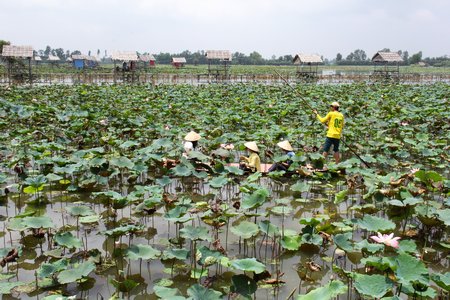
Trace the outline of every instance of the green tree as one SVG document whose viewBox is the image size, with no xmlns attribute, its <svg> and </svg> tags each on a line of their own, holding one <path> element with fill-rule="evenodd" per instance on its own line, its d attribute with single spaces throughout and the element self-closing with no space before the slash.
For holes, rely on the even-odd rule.
<svg viewBox="0 0 450 300">
<path fill-rule="evenodd" d="M 254 65 L 258 65 L 263 64 L 264 60 L 262 56 L 262 55 L 255 51 L 251 53 L 250 53 L 249 57 L 250 63 Z"/>
<path fill-rule="evenodd" d="M 417 53 L 412 55 L 410 59 L 409 58 L 409 63 L 411 64 L 415 64 L 419 63 L 422 59 L 422 51 L 420 51 Z"/>
<path fill-rule="evenodd" d="M 403 59 L 405 64 L 407 64 L 409 60 L 409 55 L 408 51 L 404 51 L 402 54 L 402 59 Z"/>
<path fill-rule="evenodd" d="M 3 46 L 6 45 L 10 45 L 10 42 L 9 41 L 1 40 L 0 41 L 0 54 L 1 54 L 3 50 Z"/>
<path fill-rule="evenodd" d="M 51 53 L 52 48 L 48 45 L 47 45 L 45 50 L 44 51 L 44 55 L 48 57 Z"/>
<path fill-rule="evenodd" d="M 336 61 L 337 63 L 342 61 L 342 57 L 343 58 L 341 53 L 337 53 L 336 57 Z"/>
</svg>

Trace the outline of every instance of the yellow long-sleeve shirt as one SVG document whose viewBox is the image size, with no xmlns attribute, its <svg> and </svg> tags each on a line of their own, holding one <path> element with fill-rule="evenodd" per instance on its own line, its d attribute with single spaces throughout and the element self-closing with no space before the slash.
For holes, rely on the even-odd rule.
<svg viewBox="0 0 450 300">
<path fill-rule="evenodd" d="M 249 157 L 244 157 L 247 163 L 248 163 L 248 167 L 249 167 L 253 170 L 255 170 L 259 172 L 261 172 L 261 166 L 259 154 L 252 152 Z"/>
<path fill-rule="evenodd" d="M 338 111 L 330 111 L 326 116 L 322 118 L 321 116 L 317 114 L 317 116 L 318 120 L 322 123 L 327 123 L 328 129 L 327 133 L 327 137 L 333 138 L 340 139 L 343 127 L 344 127 L 344 118 L 343 114 Z"/>
</svg>

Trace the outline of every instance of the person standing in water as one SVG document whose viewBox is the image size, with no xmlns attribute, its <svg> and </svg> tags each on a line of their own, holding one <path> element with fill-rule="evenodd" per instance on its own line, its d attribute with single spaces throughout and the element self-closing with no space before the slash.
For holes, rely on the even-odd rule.
<svg viewBox="0 0 450 300">
<path fill-rule="evenodd" d="M 325 142 L 323 148 L 323 156 L 326 158 L 331 147 L 333 145 L 334 156 L 336 163 L 340 162 L 339 146 L 343 128 L 344 126 L 344 118 L 343 114 L 339 111 L 340 107 L 339 102 L 333 102 L 330 106 L 330 111 L 325 117 L 321 117 L 315 109 L 314 112 L 321 123 L 327 124 L 328 129 Z"/>
</svg>

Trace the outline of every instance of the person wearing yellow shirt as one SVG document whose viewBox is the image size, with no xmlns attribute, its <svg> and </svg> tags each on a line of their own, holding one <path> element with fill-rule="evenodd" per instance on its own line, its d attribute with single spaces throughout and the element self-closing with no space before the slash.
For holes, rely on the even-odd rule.
<svg viewBox="0 0 450 300">
<path fill-rule="evenodd" d="M 257 172 L 261 172 L 261 167 L 260 158 L 258 154 L 259 153 L 259 149 L 256 143 L 257 142 L 251 141 L 253 142 L 247 142 L 243 145 L 249 150 L 250 154 L 249 157 L 241 156 L 240 158 L 241 162 L 239 167 L 245 171 Z"/>
<path fill-rule="evenodd" d="M 343 114 L 339 110 L 340 106 L 338 102 L 334 102 L 330 104 L 331 110 L 325 117 L 321 117 L 315 109 L 314 112 L 320 122 L 326 124 L 328 128 L 325 143 L 323 147 L 323 156 L 327 157 L 329 150 L 333 145 L 334 157 L 337 164 L 340 160 L 339 148 L 340 140 L 342 132 L 344 125 L 344 118 Z"/>
</svg>

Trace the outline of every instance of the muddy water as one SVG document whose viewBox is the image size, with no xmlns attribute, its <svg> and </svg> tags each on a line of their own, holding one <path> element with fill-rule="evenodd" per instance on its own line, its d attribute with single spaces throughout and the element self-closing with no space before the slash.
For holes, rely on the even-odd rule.
<svg viewBox="0 0 450 300">
<path fill-rule="evenodd" d="M 118 210 L 115 217 L 107 214 L 107 206 L 89 193 L 66 193 L 63 188 L 47 187 L 41 197 L 48 200 L 46 204 L 31 204 L 34 198 L 23 194 L 10 194 L 1 202 L 0 211 L 2 226 L 0 236 L 0 248 L 23 245 L 23 253 L 17 263 L 9 263 L 3 270 L 3 274 L 8 270 L 16 273 L 16 277 L 9 281 L 34 282 L 35 272 L 41 263 L 51 261 L 44 253 L 55 246 L 48 242 L 48 236 L 36 238 L 29 231 L 24 234 L 6 230 L 6 218 L 35 209 L 38 215 L 49 215 L 58 229 L 64 226 L 81 239 L 86 249 L 97 249 L 101 251 L 103 260 L 108 262 L 112 266 L 102 272 L 92 273 L 87 281 L 80 284 L 74 283 L 59 287 L 65 294 L 90 299 L 108 299 L 117 291 L 110 281 L 125 276 L 140 284 L 128 294 L 119 293 L 123 298 L 140 299 L 158 299 L 153 293 L 154 284 L 163 279 L 170 279 L 174 283 L 169 287 L 176 287 L 186 295 L 187 288 L 199 281 L 190 278 L 190 265 L 189 259 L 184 263 L 178 260 L 174 266 L 170 261 L 153 260 L 149 262 L 131 261 L 118 255 L 118 249 L 124 249 L 130 244 L 147 244 L 162 251 L 170 247 L 170 243 L 177 235 L 178 226 L 163 219 L 165 211 L 163 207 L 151 216 L 141 217 L 134 214 L 130 206 Z M 316 214 L 330 215 L 332 222 L 359 216 L 357 211 L 347 209 L 351 200 L 355 205 L 362 201 L 361 192 L 350 196 L 351 199 L 338 206 L 333 204 L 334 193 L 342 189 L 341 182 L 325 183 L 318 181 L 308 181 L 312 187 L 310 192 L 301 194 L 290 192 L 290 186 L 296 182 L 288 179 L 276 180 L 263 177 L 257 183 L 269 190 L 271 200 L 258 209 L 256 213 L 267 214 L 258 217 L 244 215 L 253 212 L 240 210 L 238 215 L 229 219 L 228 225 L 221 227 L 219 238 L 229 258 L 255 257 L 266 265 L 273 278 L 279 273 L 284 284 L 278 287 L 267 285 L 259 287 L 255 295 L 256 299 L 287 299 L 289 295 L 303 294 L 328 282 L 338 276 L 332 272 L 332 259 L 335 246 L 328 243 L 321 247 L 304 245 L 297 251 L 285 251 L 274 241 L 260 233 L 254 240 L 242 241 L 228 229 L 242 219 L 253 221 L 268 220 L 280 228 L 301 231 L 300 219 L 310 217 Z M 209 201 L 217 198 L 228 204 L 242 197 L 237 184 L 227 184 L 217 193 L 201 180 L 193 178 L 174 179 L 164 190 L 172 196 L 188 196 L 194 201 Z M 98 225 L 76 227 L 76 219 L 65 212 L 65 207 L 76 205 L 82 203 L 91 207 L 97 214 L 101 214 L 103 218 Z M 120 222 L 129 218 L 146 226 L 144 234 L 136 236 L 124 236 L 115 241 L 100 234 L 105 230 L 113 228 Z M 213 288 L 226 294 L 231 284 L 231 276 L 241 272 L 214 265 L 209 268 Z M 275 199 L 288 198 L 292 211 L 286 217 L 266 213 L 275 205 Z M 363 267 L 358 264 L 359 254 L 342 258 L 335 258 L 334 263 L 348 270 Z M 42 289 L 36 292 L 6 295 L 1 299 L 39 299 L 47 295 L 48 291 Z M 448 269 L 448 261 L 443 254 L 437 251 L 433 262 L 428 266 L 437 270 Z M 211 228 L 193 214 L 193 220 L 184 224 Z M 312 260 L 322 267 L 320 271 L 314 272 L 307 269 L 306 264 Z M 124 195 L 133 190 L 133 186 L 117 186 L 111 190 L 121 191 Z M 367 237 L 367 233 L 354 230 L 354 240 L 360 240 Z M 185 240 L 182 247 L 189 249 L 193 246 L 189 240 Z M 356 296 L 350 293 L 339 298 L 352 300 Z M 70 257 L 82 249 L 74 251 L 65 251 L 66 257 Z M 197 248 L 203 245 L 210 247 L 210 242 L 197 242 Z"/>
</svg>

